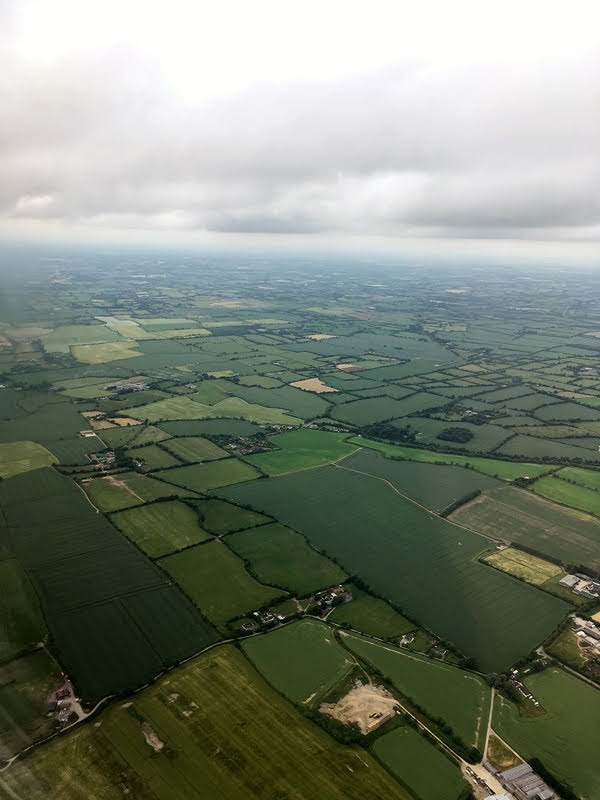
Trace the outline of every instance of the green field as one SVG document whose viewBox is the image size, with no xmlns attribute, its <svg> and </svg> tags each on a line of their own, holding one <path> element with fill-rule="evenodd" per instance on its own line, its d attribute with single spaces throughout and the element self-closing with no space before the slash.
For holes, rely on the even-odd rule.
<svg viewBox="0 0 600 800">
<path fill-rule="evenodd" d="M 436 395 L 422 393 L 418 393 L 402 400 L 397 400 L 386 396 L 359 400 L 336 406 L 331 412 L 332 418 L 360 427 L 379 421 L 402 417 L 415 412 L 441 406 L 446 403 L 446 399 Z"/>
<path fill-rule="evenodd" d="M 600 571 L 600 522 L 592 516 L 554 504 L 531 493 L 510 487 L 504 487 L 499 490 L 493 490 L 454 512 L 451 519 L 470 528 L 497 538 L 522 544 L 544 555 L 557 559 L 568 565 L 586 564 Z"/>
<path fill-rule="evenodd" d="M 290 415 L 280 408 L 273 408 L 249 403 L 237 397 L 229 397 L 213 405 L 206 405 L 195 401 L 186 396 L 178 396 L 139 407 L 123 410 L 123 414 L 151 422 L 156 422 L 166 420 L 194 420 L 225 417 L 238 418 L 261 424 L 299 425 L 301 420 Z"/>
<path fill-rule="evenodd" d="M 415 629 L 415 624 L 408 620 L 397 612 L 386 602 L 367 593 L 350 584 L 348 588 L 354 599 L 349 603 L 345 603 L 339 606 L 328 616 L 328 620 L 341 625 L 347 624 L 352 628 L 373 636 L 389 639 L 397 638 L 410 631 Z"/>
<path fill-rule="evenodd" d="M 141 447 L 135 447 L 131 448 L 126 451 L 127 456 L 133 459 L 141 461 L 145 469 L 152 470 L 164 469 L 174 466 L 180 465 L 181 461 L 157 445 L 151 444 Z"/>
<path fill-rule="evenodd" d="M 335 433 L 306 429 L 300 429 L 273 436 L 269 441 L 279 449 L 249 456 L 245 459 L 267 474 L 272 475 L 290 472 L 322 465 L 336 461 L 353 452 L 357 448 L 346 443 L 347 433 Z"/>
<path fill-rule="evenodd" d="M 150 558 L 157 558 L 177 550 L 193 545 L 210 538 L 210 534 L 200 526 L 197 513 L 187 505 L 179 501 L 157 502 L 112 514 L 111 521 L 145 552 Z"/>
<path fill-rule="evenodd" d="M 159 563 L 173 578 L 211 621 L 221 627 L 226 621 L 263 606 L 282 594 L 281 590 L 258 583 L 246 570 L 243 561 L 230 550 L 220 541 L 206 543 L 162 559 Z"/>
<path fill-rule="evenodd" d="M 71 351 L 74 358 L 83 363 L 88 364 L 98 364 L 136 357 L 142 355 L 136 343 L 128 341 L 118 341 L 102 344 L 76 345 L 71 347 Z"/>
<path fill-rule="evenodd" d="M 387 458 L 372 450 L 360 450 L 337 463 L 339 467 L 381 478 L 391 483 L 398 491 L 409 496 L 421 504 L 439 513 L 452 504 L 472 496 L 475 492 L 501 485 L 499 481 L 474 471 L 457 466 L 444 466 L 432 464 L 408 462 Z"/>
<path fill-rule="evenodd" d="M 421 800 L 462 800 L 466 787 L 460 769 L 419 733 L 410 727 L 401 727 L 386 734 L 374 742 L 373 751 L 386 767 Z"/>
<path fill-rule="evenodd" d="M 537 481 L 533 486 L 534 492 L 550 500 L 591 513 L 600 516 L 600 492 L 578 485 L 573 484 L 554 476 L 547 476 Z"/>
<path fill-rule="evenodd" d="M 117 511 L 164 497 L 177 496 L 196 496 L 193 491 L 167 483 L 133 472 L 128 472 L 102 478 L 87 479 L 82 482 L 82 486 L 92 503 L 102 511 L 109 512 Z"/>
<path fill-rule="evenodd" d="M 47 352 L 68 354 L 71 345 L 81 345 L 112 342 L 121 338 L 116 333 L 104 325 L 98 324 L 88 325 L 60 325 L 51 333 L 41 336 L 41 342 L 43 347 Z"/>
<path fill-rule="evenodd" d="M 242 644 L 243 649 L 265 679 L 276 689 L 294 702 L 305 705 L 318 703 L 354 667 L 354 661 L 336 641 L 330 628 L 317 620 L 305 619 L 271 632 L 263 636 L 252 638 Z"/>
<path fill-rule="evenodd" d="M 478 472 L 507 481 L 511 481 L 524 476 L 536 477 L 549 471 L 554 467 L 537 464 L 509 462 L 488 458 L 483 458 L 435 452 L 417 448 L 399 446 L 375 441 L 358 436 L 348 439 L 350 443 L 380 451 L 389 458 L 435 464 L 452 464 L 460 466 L 468 466 Z"/>
<path fill-rule="evenodd" d="M 227 545 L 249 564 L 250 571 L 263 583 L 280 587 L 293 593 L 303 595 L 341 583 L 348 577 L 342 569 L 310 546 L 302 535 L 278 523 L 273 523 L 230 535 L 227 539 Z"/>
<path fill-rule="evenodd" d="M 227 457 L 231 455 L 207 439 L 200 437 L 183 437 L 179 438 L 172 438 L 161 446 L 182 461 L 189 462 L 206 462 Z"/>
<path fill-rule="evenodd" d="M 600 490 L 600 471 L 570 467 L 566 467 L 559 470 L 555 475 L 566 481 L 574 483 L 592 490 Z"/>
<path fill-rule="evenodd" d="M 379 670 L 389 680 L 400 693 L 417 704 L 432 718 L 441 717 L 466 745 L 482 747 L 485 737 L 490 701 L 490 689 L 480 676 L 419 655 L 347 632 L 342 641 L 351 651 Z"/>
<path fill-rule="evenodd" d="M 202 492 L 256 478 L 259 474 L 253 467 L 237 459 L 230 458 L 217 461 L 173 468 L 156 473 L 157 477 L 167 482 L 193 491 Z"/>
<path fill-rule="evenodd" d="M 525 678 L 525 684 L 540 703 L 545 713 L 539 716 L 521 717 L 515 705 L 501 697 L 497 698 L 494 709 L 494 729 L 526 759 L 537 757 L 549 771 L 564 782 L 571 785 L 576 793 L 591 800 L 600 797 L 600 774 L 597 768 L 597 745 L 600 735 L 600 693 L 588 684 L 556 667 L 552 667 L 542 672 Z"/>
<path fill-rule="evenodd" d="M 237 506 L 215 498 L 208 498 L 194 501 L 194 505 L 200 515 L 204 527 L 216 535 L 220 535 L 242 530 L 272 521 L 268 517 L 251 510 Z"/>
<path fill-rule="evenodd" d="M 478 562 L 476 556 L 489 547 L 488 540 L 438 518 L 404 498 L 382 480 L 330 466 L 254 482 L 221 490 L 219 495 L 266 512 L 305 535 L 316 548 L 334 557 L 349 575 L 357 575 L 378 594 L 474 658 L 483 671 L 500 671 L 527 653 L 550 633 L 568 610 L 567 604 Z M 525 606 L 530 610 L 526 616 L 520 612 Z"/>
<path fill-rule="evenodd" d="M 0 478 L 7 478 L 17 474 L 57 463 L 58 459 L 47 449 L 38 443 L 31 441 L 17 441 L 0 445 Z"/>
<path fill-rule="evenodd" d="M 0 507 L 7 526 L 11 528 L 11 555 L 19 560 L 31 577 L 45 616 L 50 636 L 62 664 L 75 684 L 78 694 L 87 702 L 94 702 L 108 694 L 132 690 L 151 679 L 159 672 L 216 640 L 216 634 L 191 603 L 145 555 L 135 547 L 100 514 L 96 513 L 75 483 L 49 467 L 0 481 Z"/>
<path fill-rule="evenodd" d="M 262 431 L 262 427 L 245 419 L 231 419 L 178 420 L 162 422 L 160 428 L 169 434 L 175 436 L 217 436 L 221 435 L 238 436 L 251 436 Z"/>
<path fill-rule="evenodd" d="M 0 762 L 13 756 L 29 745 L 51 734 L 56 726 L 54 720 L 48 717 L 47 699 L 50 694 L 61 687 L 64 682 L 60 670 L 54 660 L 43 649 L 33 653 L 0 665 Z"/>
<path fill-rule="evenodd" d="M 239 651 L 225 646 L 190 662 L 133 698 L 130 705 L 118 702 L 100 716 L 97 724 L 83 726 L 43 748 L 1 775 L 0 798 L 4 800 L 26 797 L 30 800 L 47 800 L 59 785 L 61 800 L 81 800 L 85 797 L 112 798 L 127 796 L 140 800 L 241 800 L 273 798 L 326 798 L 330 800 L 411 800 L 407 792 L 362 748 L 342 746 L 305 718 L 266 684 Z M 146 741 L 152 731 L 164 746 L 157 753 Z"/>
<path fill-rule="evenodd" d="M 18 653 L 26 650 L 43 640 L 47 632 L 38 598 L 28 577 L 16 559 L 0 561 L 0 585 L 2 589 L 0 596 L 0 662 L 12 658 Z"/>
</svg>

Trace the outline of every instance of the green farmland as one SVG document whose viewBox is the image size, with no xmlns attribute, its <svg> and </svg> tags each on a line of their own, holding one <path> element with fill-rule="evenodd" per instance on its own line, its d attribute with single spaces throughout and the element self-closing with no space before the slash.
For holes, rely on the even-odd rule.
<svg viewBox="0 0 600 800">
<path fill-rule="evenodd" d="M 237 506 L 215 498 L 208 498 L 194 501 L 194 505 L 201 517 L 203 526 L 212 533 L 216 535 L 221 535 L 257 526 L 272 521 L 268 517 L 251 510 Z"/>
<path fill-rule="evenodd" d="M 273 523 L 230 535 L 227 539 L 227 545 L 249 564 L 250 571 L 263 583 L 278 587 L 296 594 L 303 595 L 341 583 L 348 577 L 341 568 L 312 548 L 302 535 L 278 523 Z"/>
<path fill-rule="evenodd" d="M 558 503 L 590 513 L 600 517 L 600 492 L 582 486 L 570 483 L 554 476 L 548 476 L 539 480 L 534 484 L 533 489 L 536 494 Z"/>
<path fill-rule="evenodd" d="M 183 437 L 179 438 L 172 438 L 161 446 L 174 455 L 180 460 L 186 462 L 199 462 L 210 461 L 227 457 L 229 454 L 213 443 L 208 440 L 201 437 Z"/>
<path fill-rule="evenodd" d="M 101 478 L 85 479 L 82 483 L 82 487 L 94 506 L 98 507 L 101 511 L 110 512 L 117 511 L 161 498 L 175 495 L 196 497 L 195 492 L 185 488 L 172 485 L 137 473 L 129 472 Z"/>
<path fill-rule="evenodd" d="M 263 585 L 254 579 L 245 569 L 243 561 L 230 550 L 220 540 L 206 543 L 162 559 L 160 564 L 173 578 L 211 621 L 221 628 L 227 620 L 263 606 L 282 594 L 281 590 Z"/>
<path fill-rule="evenodd" d="M 600 522 L 593 516 L 557 505 L 533 494 L 510 487 L 505 487 L 485 494 L 453 513 L 451 519 L 472 529 L 493 537 L 522 544 L 542 554 L 559 560 L 565 564 L 586 564 L 596 570 L 600 570 Z"/>
<path fill-rule="evenodd" d="M 0 585 L 2 589 L 0 596 L 0 662 L 13 657 L 19 653 L 32 647 L 42 641 L 47 633 L 38 598 L 30 581 L 18 561 L 14 559 L 0 561 Z"/>
<path fill-rule="evenodd" d="M 443 718 L 466 745 L 482 747 L 485 737 L 490 701 L 490 689 L 481 677 L 473 673 L 468 673 L 446 664 L 347 632 L 343 637 L 344 644 L 354 653 L 381 672 L 403 696 L 417 704 L 432 718 Z"/>
<path fill-rule="evenodd" d="M 265 798 L 265 786 L 275 786 L 280 797 L 324 798 L 331 800 L 411 800 L 409 794 L 362 748 L 342 746 L 302 716 L 291 705 L 265 683 L 240 652 L 231 647 L 215 650 L 185 665 L 135 697 L 129 705 L 118 702 L 100 716 L 97 725 L 87 725 L 39 750 L 2 775 L 0 798 L 8 800 L 26 796 L 32 800 L 46 800 L 59 785 L 61 800 L 81 800 L 83 786 L 86 797 L 109 798 L 128 795 L 138 800 L 201 800 Z"/>
<path fill-rule="evenodd" d="M 529 690 L 540 703 L 544 710 L 543 715 L 521 718 L 514 704 L 499 696 L 494 707 L 494 729 L 526 759 L 537 757 L 550 772 L 565 783 L 571 785 L 577 794 L 590 799 L 600 797 L 600 775 L 597 768 L 597 743 L 600 736 L 600 695 L 597 690 L 575 677 L 553 666 L 543 672 L 527 677 L 525 682 Z"/>
<path fill-rule="evenodd" d="M 374 743 L 373 752 L 396 777 L 418 797 L 427 800 L 463 800 L 466 787 L 459 768 L 430 743 L 420 734 L 410 727 L 402 727 L 386 734 Z"/>
<path fill-rule="evenodd" d="M 312 619 L 305 619 L 269 633 L 264 636 L 249 639 L 243 645 L 243 650 L 266 680 L 276 689 L 294 702 L 305 705 L 318 703 L 354 666 L 354 661 L 337 643 L 330 628 L 324 624 Z"/>
<path fill-rule="evenodd" d="M 179 501 L 168 501 L 154 503 L 115 513 L 111 517 L 112 522 L 148 555 L 152 558 L 158 558 L 172 552 L 193 545 L 212 537 L 199 524 L 198 514 L 189 506 Z"/>
<path fill-rule="evenodd" d="M 398 613 L 388 603 L 365 592 L 350 584 L 348 588 L 353 596 L 353 601 L 337 606 L 328 617 L 329 621 L 342 625 L 348 625 L 354 629 L 373 636 L 388 639 L 395 639 L 415 629 L 416 625 Z"/>
<path fill-rule="evenodd" d="M 478 562 L 475 556 L 489 547 L 488 540 L 438 518 L 404 498 L 382 480 L 331 466 L 226 488 L 219 492 L 220 496 L 265 511 L 306 536 L 316 548 L 333 556 L 349 574 L 356 574 L 379 595 L 389 600 L 474 659 L 483 671 L 499 671 L 528 652 L 548 635 L 568 611 L 567 604 Z M 520 616 L 518 609 L 527 606 L 531 612 Z M 311 497 L 311 503 L 304 503 L 304 497 Z"/>
<path fill-rule="evenodd" d="M 195 464 L 159 471 L 156 476 L 169 484 L 173 484 L 195 492 L 205 492 L 212 489 L 254 479 L 260 474 L 251 466 L 237 459 L 231 458 L 207 463 Z"/>
<path fill-rule="evenodd" d="M 19 441 L 0 445 L 0 478 L 7 478 L 17 474 L 57 463 L 58 459 L 48 450 L 37 442 L 27 441 Z"/>
<path fill-rule="evenodd" d="M 304 429 L 300 429 L 275 436 L 269 441 L 279 449 L 250 456 L 245 459 L 269 475 L 280 474 L 319 466 L 336 461 L 353 452 L 357 448 L 345 442 L 348 434 Z"/>
</svg>

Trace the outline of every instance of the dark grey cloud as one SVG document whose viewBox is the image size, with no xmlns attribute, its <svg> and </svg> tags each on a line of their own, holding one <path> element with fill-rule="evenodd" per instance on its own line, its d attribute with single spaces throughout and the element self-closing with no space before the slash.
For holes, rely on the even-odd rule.
<svg viewBox="0 0 600 800">
<path fill-rule="evenodd" d="M 410 61 L 350 77 L 316 81 L 272 82 L 191 102 L 179 97 L 151 59 L 125 46 L 58 59 L 42 67 L 12 51 L 5 32 L 2 48 L 0 90 L 0 214 L 4 220 L 58 220 L 66 226 L 83 223 L 114 228 L 155 228 L 250 233 L 348 233 L 423 236 L 487 236 L 600 239 L 600 52 L 533 65 L 526 74 L 491 63 L 431 68 Z M 198 81 L 210 81 L 211 75 L 198 75 Z"/>
</svg>

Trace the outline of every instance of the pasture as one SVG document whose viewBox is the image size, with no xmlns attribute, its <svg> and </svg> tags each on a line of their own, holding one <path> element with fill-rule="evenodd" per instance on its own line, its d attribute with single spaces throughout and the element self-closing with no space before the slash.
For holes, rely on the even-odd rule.
<svg viewBox="0 0 600 800">
<path fill-rule="evenodd" d="M 308 720 L 265 683 L 244 656 L 234 648 L 227 646 L 203 655 L 168 675 L 130 700 L 132 705 L 115 704 L 101 714 L 98 725 L 83 726 L 38 751 L 3 774 L 0 797 L 4 800 L 27 796 L 31 800 L 47 800 L 57 786 L 61 786 L 61 800 L 80 800 L 83 785 L 87 796 L 110 798 L 125 795 L 140 800 L 217 800 L 265 800 L 265 787 L 275 786 L 280 797 L 326 798 L 330 800 L 411 800 L 410 796 L 375 759 L 361 748 L 342 746 Z M 155 734 L 157 750 L 152 747 L 151 732 Z"/>
<path fill-rule="evenodd" d="M 550 633 L 567 611 L 568 604 L 477 562 L 476 556 L 489 546 L 487 540 L 437 517 L 403 498 L 389 485 L 378 479 L 330 466 L 227 488 L 218 492 L 219 496 L 252 506 L 271 515 L 306 536 L 313 546 L 335 558 L 349 575 L 357 575 L 374 591 L 476 660 L 482 671 L 500 671 L 528 652 Z M 530 610 L 526 616 L 519 612 L 524 606 Z"/>
<path fill-rule="evenodd" d="M 187 505 L 179 501 L 157 502 L 112 514 L 111 521 L 151 558 L 158 558 L 172 552 L 193 545 L 210 538 L 210 534 L 200 526 L 197 513 Z"/>
<path fill-rule="evenodd" d="M 164 481 L 193 491 L 202 492 L 236 483 L 252 480 L 261 475 L 252 466 L 234 458 L 230 458 L 217 461 L 172 468 L 158 472 L 155 475 Z"/>
<path fill-rule="evenodd" d="M 592 516 L 561 506 L 541 498 L 530 492 L 526 492 L 512 487 L 504 487 L 481 496 L 451 514 L 451 519 L 472 529 L 505 541 L 513 541 L 531 548 L 541 554 L 559 560 L 566 565 L 575 564 L 585 564 L 600 571 L 600 522 Z"/>
<path fill-rule="evenodd" d="M 157 445 L 151 444 L 145 446 L 129 448 L 126 452 L 127 456 L 142 463 L 143 468 L 150 471 L 168 468 L 180 465 L 181 461 L 162 448 Z"/>
<path fill-rule="evenodd" d="M 254 465 L 264 472 L 270 475 L 280 474 L 319 466 L 336 461 L 353 452 L 357 448 L 346 442 L 347 434 L 306 429 L 299 429 L 270 437 L 270 441 L 277 449 L 246 457 L 246 461 Z"/>
<path fill-rule="evenodd" d="M 545 713 L 538 716 L 522 717 L 514 704 L 502 697 L 498 697 L 494 707 L 493 725 L 495 730 L 526 759 L 537 757 L 551 773 L 572 787 L 577 794 L 587 798 L 596 798 L 600 796 L 600 774 L 597 768 L 597 743 L 600 737 L 600 693 L 592 686 L 556 667 L 550 667 L 544 671 L 527 677 L 524 682 L 532 694 L 540 703 Z"/>
<path fill-rule="evenodd" d="M 536 477 L 544 474 L 551 470 L 551 466 L 527 463 L 518 463 L 494 459 L 450 454 L 430 451 L 418 448 L 394 445 L 367 439 L 359 435 L 348 440 L 350 443 L 379 451 L 389 458 L 423 463 L 456 465 L 466 467 L 487 475 L 506 481 L 511 481 L 524 476 Z"/>
<path fill-rule="evenodd" d="M 257 526 L 272 521 L 267 517 L 249 509 L 240 507 L 216 498 L 209 498 L 194 501 L 194 505 L 200 516 L 204 527 L 215 535 L 221 535 Z"/>
<path fill-rule="evenodd" d="M 600 516 L 600 492 L 563 480 L 558 476 L 551 475 L 540 479 L 533 486 L 533 491 L 545 498 L 561 504 Z"/>
<path fill-rule="evenodd" d="M 23 651 L 30 649 L 43 640 L 47 632 L 46 625 L 40 607 L 39 601 L 30 580 L 18 561 L 14 559 L 0 560 L 0 585 L 2 589 L 0 596 L 0 662 L 8 660 Z"/>
<path fill-rule="evenodd" d="M 164 558 L 159 562 L 161 566 L 179 585 L 211 622 L 222 628 L 228 620 L 264 606 L 282 594 L 281 590 L 261 584 L 248 573 L 242 560 L 236 555 L 221 541 L 208 542 Z"/>
<path fill-rule="evenodd" d="M 302 535 L 278 523 L 273 523 L 232 534 L 227 537 L 227 545 L 248 564 L 250 570 L 260 582 L 281 588 L 296 594 L 303 595 L 341 583 L 348 577 L 343 570 L 327 558 L 313 549 Z"/>
<path fill-rule="evenodd" d="M 344 633 L 342 641 L 353 653 L 380 671 L 404 697 L 415 702 L 432 718 L 442 718 L 467 746 L 482 747 L 485 737 L 491 694 L 488 686 L 480 676 L 422 656 L 351 633 Z"/>
<path fill-rule="evenodd" d="M 337 606 L 328 617 L 329 621 L 342 625 L 347 624 L 352 628 L 369 635 L 387 639 L 395 639 L 415 629 L 415 624 L 405 618 L 392 608 L 388 603 L 365 592 L 351 584 L 347 587 L 353 596 L 353 601 Z"/>
<path fill-rule="evenodd" d="M 192 463 L 210 461 L 228 457 L 230 454 L 225 451 L 209 440 L 201 437 L 182 437 L 178 438 L 172 438 L 160 446 L 174 455 L 181 461 Z"/>
<path fill-rule="evenodd" d="M 129 341 L 116 341 L 102 344 L 74 345 L 71 348 L 71 352 L 74 358 L 82 363 L 89 364 L 98 364 L 137 357 L 142 355 L 136 343 Z"/>
<path fill-rule="evenodd" d="M 411 727 L 404 726 L 388 733 L 376 740 L 373 747 L 373 752 L 394 775 L 418 797 L 427 800 L 462 800 L 466 787 L 460 769 L 419 733 Z"/>
<path fill-rule="evenodd" d="M 284 409 L 268 407 L 249 403 L 242 399 L 235 397 L 229 397 L 213 405 L 206 405 L 195 401 L 186 396 L 173 396 L 168 399 L 145 405 L 124 410 L 123 413 L 138 419 L 153 422 L 176 420 L 195 420 L 226 417 L 239 418 L 260 424 L 275 424 L 296 426 L 300 424 L 301 420 L 288 414 Z"/>
<path fill-rule="evenodd" d="M 100 478 L 84 479 L 80 484 L 93 504 L 102 511 L 107 512 L 117 511 L 164 497 L 175 496 L 196 496 L 194 492 L 133 472 L 126 472 Z"/>
<path fill-rule="evenodd" d="M 8 443 L 0 444 L 0 478 L 7 478 L 17 474 L 57 463 L 58 459 L 45 447 L 35 441 L 17 441 Z"/>
<path fill-rule="evenodd" d="M 325 624 L 313 619 L 304 619 L 259 637 L 250 638 L 241 645 L 243 650 L 267 682 L 293 702 L 305 705 L 317 705 L 344 677 L 354 666 L 355 662 L 336 641 L 331 629 Z"/>
</svg>

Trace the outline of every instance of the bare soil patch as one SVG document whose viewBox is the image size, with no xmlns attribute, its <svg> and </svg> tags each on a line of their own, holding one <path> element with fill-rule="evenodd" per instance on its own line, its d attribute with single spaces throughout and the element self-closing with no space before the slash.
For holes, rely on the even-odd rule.
<svg viewBox="0 0 600 800">
<path fill-rule="evenodd" d="M 398 701 L 385 688 L 371 685 L 362 685 L 354 688 L 335 704 L 321 704 L 320 711 L 346 724 L 357 723 L 363 735 L 369 734 L 394 716 Z"/>
<path fill-rule="evenodd" d="M 334 338 L 336 338 L 336 336 L 332 334 L 314 334 L 306 336 L 308 339 L 316 341 L 326 340 Z"/>
<path fill-rule="evenodd" d="M 340 363 L 335 365 L 337 369 L 349 372 L 361 370 L 361 366 L 357 364 L 349 363 Z"/>
<path fill-rule="evenodd" d="M 311 378 L 293 382 L 292 381 L 291 386 L 306 391 L 310 391 L 318 394 L 327 393 L 336 393 L 338 390 L 327 385 L 318 378 Z"/>
</svg>

